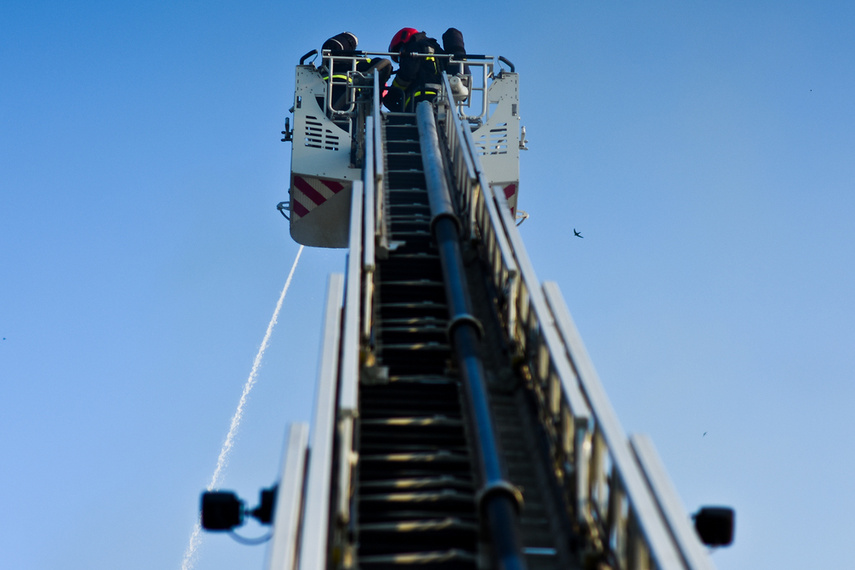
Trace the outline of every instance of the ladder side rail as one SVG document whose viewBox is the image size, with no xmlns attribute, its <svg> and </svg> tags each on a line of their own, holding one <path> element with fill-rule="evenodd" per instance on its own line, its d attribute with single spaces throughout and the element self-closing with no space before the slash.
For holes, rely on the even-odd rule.
<svg viewBox="0 0 855 570">
<path fill-rule="evenodd" d="M 280 480 L 277 487 L 272 535 L 267 554 L 266 570 L 294 570 L 296 565 L 298 550 L 299 524 L 303 506 L 302 501 L 305 482 L 309 427 L 307 423 L 294 423 L 289 426 L 283 458 Z"/>
<path fill-rule="evenodd" d="M 701 570 L 714 570 L 715 567 L 705 548 L 691 524 L 678 494 L 651 439 L 647 436 L 642 434 L 635 434 L 630 436 L 632 450 L 656 499 L 665 520 L 677 545 L 690 568 Z"/>
<path fill-rule="evenodd" d="M 469 234 L 470 239 L 474 239 L 476 225 L 474 221 L 475 208 L 472 207 L 476 200 L 475 195 L 480 189 L 478 185 L 478 172 L 472 155 L 464 141 L 463 126 L 452 99 L 449 77 L 447 73 L 443 71 L 441 79 L 443 86 L 443 93 L 436 105 L 445 112 L 440 115 L 443 119 L 445 140 L 451 161 L 450 167 L 456 187 L 457 208 L 460 217 L 468 222 L 468 227 L 464 228 Z"/>
<path fill-rule="evenodd" d="M 485 245 L 491 263 L 494 285 L 499 293 L 504 296 L 505 320 L 510 339 L 517 322 L 516 304 L 507 300 L 516 298 L 518 286 L 518 268 L 506 235 L 502 228 L 501 220 L 495 203 L 489 195 L 490 186 L 479 158 L 479 154 L 470 129 L 457 114 L 452 114 L 451 122 L 455 123 L 455 130 L 463 148 L 463 154 L 474 167 L 477 178 L 477 184 L 471 187 L 474 189 L 465 196 L 469 203 L 467 208 L 472 211 L 472 221 L 477 228 Z"/>
<path fill-rule="evenodd" d="M 518 357 L 526 362 L 532 375 L 532 385 L 550 441 L 554 459 L 560 463 L 564 487 L 568 492 L 572 505 L 574 518 L 580 519 L 589 501 L 587 451 L 593 420 L 591 411 L 572 370 L 564 357 L 560 338 L 501 188 L 494 188 L 491 197 L 500 219 L 500 228 L 507 238 L 519 271 L 509 304 L 513 306 L 515 315 L 508 332 L 518 351 Z"/>
<path fill-rule="evenodd" d="M 366 124 L 365 147 L 365 158 L 363 172 L 364 200 L 365 204 L 364 213 L 364 226 L 362 250 L 362 261 L 363 271 L 373 271 L 375 267 L 375 246 L 376 212 L 375 204 L 376 198 L 376 189 L 375 162 L 374 158 L 375 146 L 373 133 L 375 126 L 373 122 L 369 120 Z"/>
<path fill-rule="evenodd" d="M 447 97 L 442 101 L 446 108 L 445 121 L 445 139 L 452 162 L 459 208 L 461 212 L 471 212 L 468 217 L 470 225 L 469 232 L 471 238 L 476 239 L 479 234 L 484 247 L 494 286 L 502 297 L 505 306 L 504 323 L 513 323 L 514 317 L 513 304 L 505 302 L 514 294 L 517 268 L 505 235 L 502 231 L 497 231 L 501 226 L 496 208 L 491 200 L 486 199 L 483 189 L 488 187 L 468 125 L 465 127 L 458 113 L 453 111 Z M 444 94 L 451 93 L 447 74 L 443 74 Z"/>
<path fill-rule="evenodd" d="M 376 242 L 382 252 L 388 251 L 389 245 L 385 206 L 385 190 L 386 178 L 384 157 L 385 153 L 383 142 L 383 117 L 381 111 L 382 85 L 379 84 L 379 75 L 375 73 L 374 78 L 374 90 L 372 104 L 373 141 L 375 186 L 375 221 L 376 227 L 372 230 L 376 236 Z"/>
<path fill-rule="evenodd" d="M 496 204 L 480 190 L 490 188 L 480 164 L 470 129 L 464 129 L 458 113 L 448 113 L 446 117 L 446 140 L 452 155 L 457 187 L 463 211 L 472 211 L 472 222 L 480 234 L 491 269 L 493 284 L 504 298 L 504 320 L 508 327 L 509 338 L 513 338 L 520 321 L 516 318 L 518 305 L 523 311 L 531 305 L 525 293 L 525 287 L 520 288 L 517 265 L 501 222 Z M 590 418 L 587 406 L 574 384 L 569 384 L 570 371 L 554 364 L 544 342 L 538 342 L 538 336 L 523 331 L 520 336 L 525 339 L 536 338 L 532 343 L 541 347 L 537 354 L 541 364 L 536 367 L 540 381 L 535 384 L 539 402 L 544 409 L 553 457 L 561 467 L 561 478 L 576 513 L 582 512 L 587 499 L 585 482 L 587 478 L 586 463 L 583 459 Z M 540 329 L 539 324 L 529 322 L 528 331 Z M 459 169 L 460 157 L 465 157 L 465 169 Z M 447 76 L 444 77 L 446 93 L 450 93 Z M 548 398 L 539 387 L 547 385 Z"/>
<path fill-rule="evenodd" d="M 596 520 L 600 524 L 604 523 L 604 543 L 619 568 L 644 568 L 644 556 L 632 555 L 639 545 L 630 541 L 632 532 L 637 527 L 637 535 L 654 566 L 660 569 L 680 569 L 690 567 L 675 542 L 661 515 L 658 503 L 631 451 L 629 442 L 590 359 L 557 285 L 547 282 L 543 287 L 543 292 L 562 341 L 564 356 L 575 372 L 575 376 L 589 403 L 596 424 L 591 462 L 589 466 L 589 481 L 594 488 L 599 487 L 589 504 L 588 520 Z M 605 450 L 607 461 L 596 457 L 599 446 Z M 607 504 L 604 513 L 602 503 Z"/>
<path fill-rule="evenodd" d="M 453 121 L 454 109 L 447 98 L 442 96 L 435 102 L 439 124 L 442 130 L 441 142 L 445 142 L 443 150 L 448 160 L 447 168 L 450 173 L 453 187 L 452 198 L 458 218 L 462 224 L 461 230 L 463 236 L 470 240 L 474 238 L 474 230 L 469 212 L 469 205 L 472 200 L 473 187 L 477 182 L 476 173 L 468 158 L 462 151 L 462 146 L 459 142 Z M 447 76 L 443 73 L 442 80 L 447 89 Z"/>
<path fill-rule="evenodd" d="M 351 210 L 349 247 L 345 288 L 342 330 L 339 396 L 337 414 L 338 452 L 338 479 L 336 483 L 336 493 L 337 499 L 336 512 L 337 522 L 347 524 L 350 520 L 351 478 L 354 461 L 354 420 L 358 413 L 359 355 L 359 329 L 361 310 L 360 303 L 362 287 L 362 260 L 361 251 L 363 228 L 363 182 L 358 180 L 353 182 Z"/>
<path fill-rule="evenodd" d="M 310 445 L 310 452 L 306 475 L 306 488 L 298 551 L 299 557 L 298 570 L 314 570 L 327 567 L 329 556 L 329 524 L 335 421 L 335 407 L 339 366 L 341 330 L 341 306 L 344 287 L 344 277 L 340 274 L 333 274 L 329 276 L 325 310 L 323 336 L 319 367 L 318 384 Z"/>
<path fill-rule="evenodd" d="M 382 130 L 383 126 L 381 110 L 382 88 L 379 78 L 379 74 L 375 72 L 373 76 L 373 84 L 371 114 L 366 123 L 364 177 L 366 192 L 365 206 L 363 271 L 364 269 L 363 287 L 362 341 L 370 344 L 373 334 L 375 280 L 376 270 L 377 249 L 388 248 L 388 236 L 386 230 L 384 200 L 385 166 Z"/>
<path fill-rule="evenodd" d="M 363 205 L 364 195 L 363 182 L 359 180 L 353 182 L 351 201 L 349 237 L 349 249 L 347 257 L 343 331 L 342 336 L 342 360 L 341 369 L 342 379 L 340 387 L 339 412 L 351 412 L 357 409 L 358 373 L 358 330 L 360 310 L 361 268 L 361 252 L 363 225 Z"/>
<path fill-rule="evenodd" d="M 375 251 L 376 227 L 376 210 L 375 205 L 377 201 L 375 165 L 374 155 L 376 151 L 374 134 L 375 122 L 370 120 L 366 122 L 365 151 L 366 155 L 364 163 L 363 182 L 365 192 L 362 269 L 362 291 L 361 342 L 369 342 L 372 332 L 375 263 L 376 255 Z"/>
<path fill-rule="evenodd" d="M 485 192 L 481 190 L 476 208 L 476 222 L 479 228 L 492 271 L 493 284 L 501 297 L 499 301 L 503 311 L 502 315 L 508 338 L 513 338 L 513 332 L 517 326 L 517 305 L 513 300 L 517 298 L 519 286 L 519 271 L 506 236 L 503 232 L 498 210 L 494 202 Z M 479 176 L 479 188 L 490 188 L 482 172 Z"/>
</svg>

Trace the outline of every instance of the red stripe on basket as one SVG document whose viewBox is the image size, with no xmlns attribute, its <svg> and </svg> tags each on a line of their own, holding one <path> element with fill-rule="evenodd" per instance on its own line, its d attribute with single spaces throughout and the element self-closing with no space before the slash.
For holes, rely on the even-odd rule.
<svg viewBox="0 0 855 570">
<path fill-rule="evenodd" d="M 345 186 L 340 183 L 333 180 L 326 180 L 320 179 L 321 184 L 322 183 L 333 192 L 336 193 L 340 192 Z"/>
<path fill-rule="evenodd" d="M 295 214 L 302 218 L 308 214 L 309 210 L 299 202 L 295 200 L 292 200 L 292 209 Z"/>
<path fill-rule="evenodd" d="M 317 205 L 323 204 L 327 199 L 316 190 L 303 178 L 295 176 L 294 181 L 295 186 L 313 202 Z"/>
</svg>

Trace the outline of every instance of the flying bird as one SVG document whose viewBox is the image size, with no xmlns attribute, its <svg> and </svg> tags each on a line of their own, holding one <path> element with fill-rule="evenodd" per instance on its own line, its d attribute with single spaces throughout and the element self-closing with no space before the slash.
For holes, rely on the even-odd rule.
<svg viewBox="0 0 855 570">
<path fill-rule="evenodd" d="M 583 237 L 580 232 L 578 232 L 574 227 L 574 234 L 576 237 L 583 238 Z"/>
</svg>

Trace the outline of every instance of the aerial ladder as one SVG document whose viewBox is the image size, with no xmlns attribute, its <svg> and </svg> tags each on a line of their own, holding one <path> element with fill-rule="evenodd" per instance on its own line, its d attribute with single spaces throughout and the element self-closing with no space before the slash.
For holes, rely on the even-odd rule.
<svg viewBox="0 0 855 570">
<path fill-rule="evenodd" d="M 526 141 L 519 114 L 518 73 L 504 57 L 469 55 L 461 62 L 450 56 L 439 95 L 396 114 L 380 108 L 383 88 L 376 75 L 357 72 L 358 63 L 387 52 L 323 52 L 318 67 L 307 53 L 297 67 L 292 130 L 287 122 L 283 140 L 293 142 L 290 199 L 279 206 L 290 222 L 291 237 L 307 246 L 348 248 L 345 273 L 329 276 L 313 426 L 292 423 L 288 431 L 280 479 L 276 488 L 262 493 L 262 505 L 249 512 L 233 494 L 213 491 L 202 496 L 202 524 L 208 530 L 232 530 L 248 513 L 273 526 L 266 564 L 269 570 L 526 569 L 714 569 L 706 546 L 729 545 L 733 532 L 733 511 L 723 507 L 702 508 L 691 522 L 649 438 L 625 434 L 600 382 L 556 283 L 539 283 L 518 230 L 519 154 Z M 344 63 L 351 67 L 345 80 L 326 71 Z M 333 101 L 336 87 L 348 95 Z"/>
</svg>

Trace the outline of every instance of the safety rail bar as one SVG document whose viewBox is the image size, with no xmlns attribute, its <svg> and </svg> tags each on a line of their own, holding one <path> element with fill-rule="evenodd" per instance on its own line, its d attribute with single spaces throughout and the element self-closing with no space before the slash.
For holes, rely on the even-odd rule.
<svg viewBox="0 0 855 570">
<path fill-rule="evenodd" d="M 375 206 L 376 200 L 376 181 L 374 156 L 375 148 L 375 140 L 374 133 L 375 125 L 373 121 L 367 121 L 365 127 L 365 158 L 363 170 L 364 202 L 365 200 L 364 216 L 365 230 L 363 234 L 362 255 L 362 261 L 363 271 L 372 272 L 375 268 L 376 253 L 375 248 L 375 234 L 377 210 Z"/>
<path fill-rule="evenodd" d="M 374 85 L 371 114 L 365 125 L 365 158 L 363 170 L 363 182 L 365 189 L 365 211 L 363 257 L 362 342 L 370 342 L 373 326 L 374 275 L 378 248 L 385 253 L 388 248 L 384 203 L 385 165 L 383 158 L 382 116 L 380 109 L 380 95 L 379 76 L 375 73 L 373 79 Z"/>
<path fill-rule="evenodd" d="M 371 229 L 373 238 L 384 253 L 389 248 L 387 227 L 385 215 L 385 202 L 383 198 L 386 178 L 384 154 L 383 133 L 383 120 L 381 109 L 382 90 L 379 82 L 379 78 L 375 73 L 374 84 L 375 84 L 372 102 L 372 111 L 371 118 L 373 141 L 373 155 L 374 159 L 373 174 L 376 190 L 374 196 L 378 197 L 374 205 L 375 211 L 375 225 Z"/>
<path fill-rule="evenodd" d="M 388 226 L 386 218 L 385 193 L 386 174 L 385 169 L 383 135 L 383 121 L 381 111 L 381 91 L 378 78 L 375 73 L 375 88 L 373 96 L 371 121 L 373 125 L 374 149 L 374 160 L 375 195 L 377 199 L 375 205 L 375 225 L 373 229 L 380 257 L 384 258 L 389 249 Z"/>
<path fill-rule="evenodd" d="M 377 212 L 375 205 L 377 201 L 373 154 L 375 147 L 373 134 L 375 126 L 372 122 L 367 122 L 365 135 L 366 147 L 366 158 L 363 173 L 363 182 L 365 190 L 363 245 L 362 274 L 362 316 L 361 341 L 365 342 L 370 339 L 372 331 L 372 323 L 374 284 L 374 274 L 376 267 L 376 261 L 375 233 Z"/>
<path fill-rule="evenodd" d="M 518 361 L 526 365 L 523 369 L 528 372 L 530 385 L 539 406 L 542 424 L 548 436 L 556 471 L 577 514 L 589 501 L 589 493 L 586 484 L 588 469 L 585 453 L 593 422 L 591 410 L 563 354 L 561 343 L 538 282 L 519 236 L 507 231 L 508 222 L 516 230 L 507 203 L 498 201 L 488 185 L 484 200 L 494 200 L 496 218 L 490 217 L 484 220 L 491 224 L 500 224 L 493 230 L 503 232 L 509 243 L 518 277 L 508 296 L 502 300 L 503 318 L 507 327 L 506 332 L 516 352 Z"/>
<path fill-rule="evenodd" d="M 468 221 L 468 227 L 463 230 L 469 232 L 470 239 L 480 238 L 496 289 L 506 298 L 514 298 L 518 279 L 518 271 L 513 259 L 512 250 L 504 233 L 496 230 L 501 225 L 488 222 L 488 218 L 495 221 L 499 219 L 495 204 L 492 200 L 486 199 L 481 189 L 490 187 L 485 183 L 483 174 L 475 158 L 477 154 L 472 143 L 471 133 L 458 118 L 454 120 L 443 120 L 445 140 L 450 154 L 450 168 L 458 191 L 454 194 L 457 199 L 456 206 L 461 218 Z M 515 325 L 515 313 L 513 305 L 508 305 L 505 320 L 511 328 Z M 446 108 L 443 118 L 450 112 L 448 97 L 438 100 L 438 106 Z M 451 91 L 445 74 L 443 78 L 447 92 Z"/>
<path fill-rule="evenodd" d="M 328 82 L 325 99 L 326 111 L 333 117 L 347 117 L 353 115 L 356 107 L 356 100 L 353 82 L 354 76 L 365 77 L 362 73 L 357 70 L 357 64 L 369 60 L 368 54 L 361 52 L 342 52 L 331 50 L 322 50 L 322 64 L 320 70 L 327 72 Z M 347 99 L 348 105 L 342 109 L 336 109 L 333 105 L 333 89 L 336 86 L 344 87 L 348 95 Z M 333 72 L 337 63 L 345 63 L 350 69 L 345 70 L 343 79 Z"/>
<path fill-rule="evenodd" d="M 325 99 L 326 111 L 333 117 L 342 117 L 352 116 L 356 109 L 355 90 L 367 87 L 363 84 L 355 85 L 353 79 L 357 77 L 366 78 L 365 74 L 357 70 L 357 65 L 361 62 L 368 61 L 373 57 L 384 57 L 401 56 L 396 52 L 381 52 L 361 51 L 345 52 L 334 50 L 321 50 L 322 63 L 320 69 L 328 74 L 328 86 Z M 464 120 L 475 123 L 479 123 L 486 119 L 489 111 L 487 92 L 490 80 L 493 76 L 496 67 L 500 67 L 496 62 L 504 63 L 513 71 L 515 66 L 504 57 L 478 54 L 468 54 L 460 58 L 452 54 L 409 53 L 405 57 L 422 58 L 432 57 L 449 60 L 450 69 L 457 65 L 458 73 L 467 77 L 467 86 L 470 92 L 467 98 L 457 103 L 458 112 Z M 348 94 L 346 107 L 339 109 L 333 108 L 333 89 L 337 86 L 345 88 Z M 477 114 L 467 115 L 463 109 L 472 107 L 475 92 L 480 93 L 480 110 L 476 109 Z M 344 78 L 332 74 L 335 67 L 348 68 L 343 74 Z M 475 77 L 471 68 L 479 68 L 479 81 L 474 81 Z M 314 53 L 310 52 L 301 58 L 301 66 L 305 59 Z M 468 73 L 463 72 L 468 68 Z"/>
<path fill-rule="evenodd" d="M 548 437 L 556 473 L 564 486 L 574 517 L 587 533 L 587 543 L 591 556 L 602 559 L 619 569 L 660 568 L 711 568 L 709 558 L 686 553 L 697 552 L 698 538 L 690 533 L 676 533 L 663 518 L 663 499 L 630 450 L 629 442 L 582 345 L 557 286 L 539 284 L 502 190 L 489 187 L 481 170 L 470 131 L 462 125 L 458 113 L 446 112 L 444 130 L 456 188 L 461 217 L 474 225 L 468 232 L 480 241 L 491 269 L 494 286 L 501 296 L 500 305 L 508 336 L 517 351 L 517 357 L 530 376 L 530 384 L 539 406 L 539 413 Z M 450 111 L 449 98 L 441 98 L 437 104 Z"/>
<path fill-rule="evenodd" d="M 373 136 L 380 126 L 378 78 L 374 73 L 374 118 L 366 122 L 365 145 L 366 154 L 362 180 L 353 181 L 351 199 L 349 237 L 341 337 L 341 356 L 336 426 L 337 446 L 337 480 L 334 489 L 336 501 L 334 514 L 336 525 L 334 543 L 344 548 L 352 548 L 347 536 L 347 528 L 353 524 L 353 470 L 357 460 L 355 445 L 358 412 L 360 372 L 363 341 L 368 341 L 372 333 L 375 256 L 375 240 L 377 224 L 375 203 L 383 200 L 378 198 L 376 168 L 383 161 L 375 159 L 377 152 L 382 153 L 382 137 Z"/>
<path fill-rule="evenodd" d="M 338 468 L 336 520 L 343 527 L 352 523 L 352 499 L 353 469 L 357 458 L 355 450 L 355 424 L 358 413 L 358 397 L 363 343 L 370 341 L 373 330 L 374 275 L 376 259 L 376 242 L 379 229 L 385 227 L 385 211 L 383 207 L 383 187 L 385 177 L 383 155 L 379 76 L 373 73 L 373 94 L 371 119 L 365 122 L 365 155 L 362 180 L 355 180 L 352 186 L 344 313 L 343 317 L 340 380 L 337 427 L 338 445 Z"/>
</svg>

